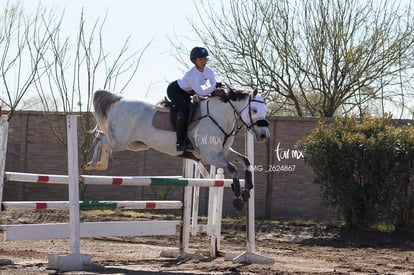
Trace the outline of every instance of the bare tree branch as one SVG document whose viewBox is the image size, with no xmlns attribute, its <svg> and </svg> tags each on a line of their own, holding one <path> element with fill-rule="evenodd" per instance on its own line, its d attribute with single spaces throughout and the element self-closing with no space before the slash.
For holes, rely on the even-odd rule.
<svg viewBox="0 0 414 275">
<path fill-rule="evenodd" d="M 258 86 L 271 92 L 269 98 L 275 115 L 295 114 L 299 116 L 332 116 L 343 113 L 351 113 L 357 110 L 367 110 L 372 103 L 382 102 L 383 106 L 388 103 L 406 99 L 410 92 L 408 84 L 412 79 L 414 32 L 413 17 L 411 6 L 400 8 L 398 1 L 379 1 L 337 0 L 333 1 L 315 0 L 298 1 L 282 0 L 278 1 L 266 0 L 239 1 L 233 0 L 222 2 L 221 7 L 213 6 L 212 1 L 194 2 L 199 13 L 200 20 L 191 22 L 192 27 L 213 57 L 210 62 L 216 73 L 230 83 L 246 86 Z M 186 54 L 189 49 L 183 49 L 176 41 L 176 50 Z"/>
<path fill-rule="evenodd" d="M 45 73 L 46 68 L 41 66 L 42 60 L 46 50 L 46 45 L 51 38 L 40 30 L 41 18 L 48 12 L 40 5 L 33 16 L 24 16 L 22 4 L 18 3 L 13 5 L 7 4 L 6 8 L 0 16 L 0 26 L 2 26 L 0 33 L 0 50 L 2 53 L 0 62 L 1 72 L 1 79 L 4 89 L 1 94 L 0 101 L 9 109 L 8 120 L 11 120 L 12 116 L 29 89 L 34 86 L 39 77 Z M 49 16 L 54 17 L 53 13 L 49 13 Z M 48 22 L 53 24 L 54 22 Z"/>
</svg>

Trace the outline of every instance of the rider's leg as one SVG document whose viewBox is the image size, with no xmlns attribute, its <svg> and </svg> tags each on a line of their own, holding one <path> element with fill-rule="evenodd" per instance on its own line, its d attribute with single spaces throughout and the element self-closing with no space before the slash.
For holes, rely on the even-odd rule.
<svg viewBox="0 0 414 275">
<path fill-rule="evenodd" d="M 186 124 L 186 117 L 184 113 L 185 112 L 179 111 L 177 115 L 176 122 L 176 133 L 177 137 L 176 150 L 179 151 L 183 151 L 187 148 L 185 148 L 186 128 L 185 126 Z"/>
<path fill-rule="evenodd" d="M 187 93 L 184 95 L 185 105 L 185 110 L 184 112 L 186 117 L 184 126 L 185 128 L 184 130 L 183 128 L 184 142 L 184 150 L 193 150 L 194 148 L 187 135 L 188 123 L 188 118 L 190 114 L 190 106 L 189 106 L 191 103 L 191 97 L 189 93 Z"/>
<path fill-rule="evenodd" d="M 187 136 L 187 124 L 188 116 L 185 112 L 179 111 L 177 115 L 176 122 L 177 143 L 176 146 L 177 151 L 193 150 L 194 148 Z"/>
<path fill-rule="evenodd" d="M 176 147 L 177 151 L 183 151 L 187 149 L 185 141 L 186 137 L 186 127 L 188 111 L 188 108 L 186 100 L 187 96 L 186 92 L 179 87 L 176 81 L 168 86 L 167 92 L 168 96 L 172 102 L 178 110 L 176 121 L 176 130 L 177 138 Z"/>
</svg>

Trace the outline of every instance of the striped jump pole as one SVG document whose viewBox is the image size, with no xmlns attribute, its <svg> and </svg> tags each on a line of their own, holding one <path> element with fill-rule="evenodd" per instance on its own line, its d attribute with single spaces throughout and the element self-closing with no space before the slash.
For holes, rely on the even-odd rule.
<svg viewBox="0 0 414 275">
<path fill-rule="evenodd" d="M 19 182 L 41 183 L 58 184 L 68 184 L 68 175 L 64 175 L 38 174 L 31 173 L 9 172 L 5 172 L 5 177 L 6 181 Z"/>
<path fill-rule="evenodd" d="M 232 181 L 231 179 L 221 179 L 199 178 L 183 178 L 178 176 L 168 177 L 158 177 L 136 176 L 121 176 L 117 177 L 111 176 L 82 175 L 78 177 L 80 182 L 87 185 L 108 185 L 131 186 L 175 186 L 210 187 L 231 187 Z M 46 184 L 68 184 L 68 175 L 53 175 L 15 172 L 5 172 L 5 178 L 7 181 L 20 182 L 26 182 Z M 244 186 L 244 180 L 239 180 L 242 187 Z"/>
<path fill-rule="evenodd" d="M 137 176 L 131 177 L 119 177 L 97 176 L 93 176 L 85 175 L 81 176 L 82 182 L 87 185 L 112 185 L 135 186 L 174 186 L 209 187 L 231 187 L 232 181 L 231 179 L 224 179 L 195 178 L 190 178 L 150 177 L 141 177 Z M 245 180 L 241 180 L 241 185 L 243 186 Z"/>
<path fill-rule="evenodd" d="M 152 209 L 156 210 L 177 209 L 182 209 L 183 205 L 182 201 L 82 201 L 78 203 L 81 211 L 90 210 L 114 210 L 118 209 L 125 210 L 147 210 Z M 11 201 L 7 202 L 2 202 L 2 209 L 6 210 L 13 209 L 32 209 L 36 210 L 55 209 L 68 209 L 70 202 L 68 201 L 38 201 L 40 202 L 32 201 Z"/>
</svg>

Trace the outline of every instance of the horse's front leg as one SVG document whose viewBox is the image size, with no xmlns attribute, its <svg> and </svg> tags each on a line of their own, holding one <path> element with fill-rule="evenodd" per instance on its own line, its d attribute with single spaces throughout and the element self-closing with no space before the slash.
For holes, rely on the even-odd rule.
<svg viewBox="0 0 414 275">
<path fill-rule="evenodd" d="M 238 211 L 242 211 L 243 210 L 244 202 L 240 197 L 242 195 L 239 178 L 238 178 L 237 174 L 237 170 L 235 166 L 231 163 L 227 161 L 227 170 L 231 173 L 233 182 L 232 185 L 232 189 L 234 193 L 235 197 L 233 200 L 233 205 Z"/>
<path fill-rule="evenodd" d="M 250 190 L 253 189 L 252 174 L 252 169 L 251 164 L 248 158 L 244 155 L 230 148 L 227 152 L 224 158 L 230 162 L 234 162 L 239 163 L 243 166 L 245 173 L 245 187 L 242 193 L 242 195 L 243 199 L 246 203 L 250 197 Z"/>
<path fill-rule="evenodd" d="M 241 199 L 242 191 L 241 193 L 240 183 L 237 174 L 237 170 L 235 166 L 227 160 L 226 160 L 224 156 L 215 151 L 205 151 L 202 155 L 204 156 L 203 161 L 204 161 L 219 168 L 227 169 L 231 175 L 233 180 L 232 187 L 235 197 L 233 200 L 233 205 L 238 211 L 242 211 L 244 207 L 244 202 L 242 198 Z"/>
</svg>

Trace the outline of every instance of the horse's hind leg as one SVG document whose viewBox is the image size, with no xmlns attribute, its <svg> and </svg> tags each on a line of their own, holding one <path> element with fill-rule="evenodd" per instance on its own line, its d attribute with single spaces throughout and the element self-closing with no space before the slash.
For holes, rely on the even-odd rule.
<svg viewBox="0 0 414 275">
<path fill-rule="evenodd" d="M 105 136 L 100 132 L 99 131 L 95 138 L 94 143 L 94 149 L 93 153 L 92 160 L 85 164 L 84 164 L 82 168 L 86 171 L 106 171 L 108 167 L 109 157 L 109 151 L 103 144 L 102 140 Z"/>
<path fill-rule="evenodd" d="M 101 144 L 100 153 L 100 157 L 98 162 L 94 170 L 97 171 L 105 171 L 108 169 L 109 157 L 109 150 L 107 149 Z"/>
</svg>

